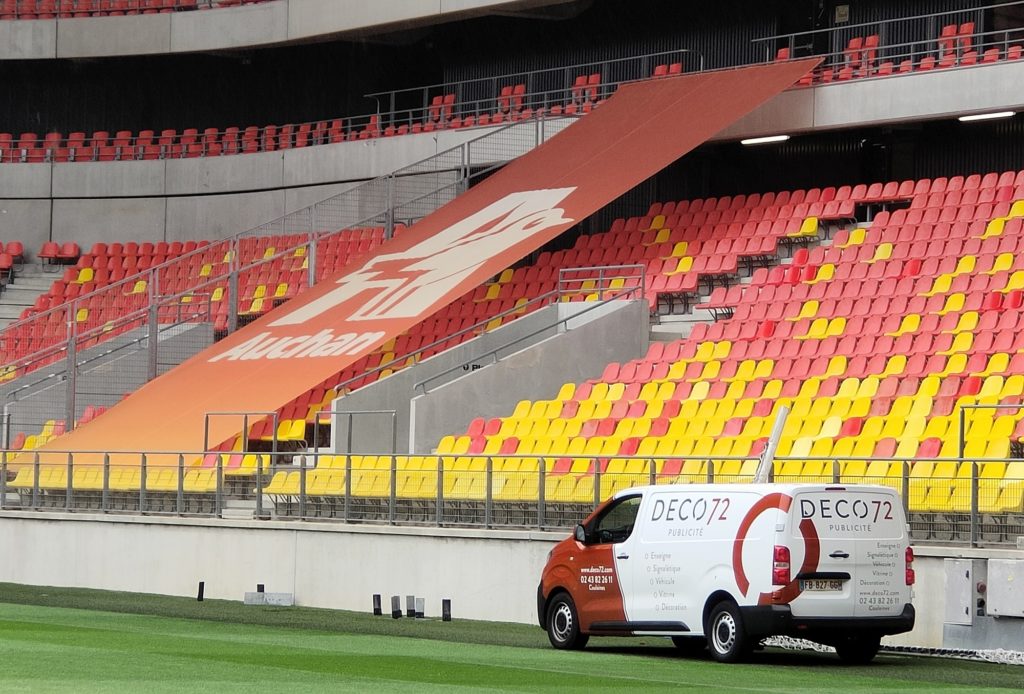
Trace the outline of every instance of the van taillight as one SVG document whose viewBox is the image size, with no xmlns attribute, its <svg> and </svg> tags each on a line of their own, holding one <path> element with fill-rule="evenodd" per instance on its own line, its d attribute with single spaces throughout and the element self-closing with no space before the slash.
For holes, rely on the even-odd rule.
<svg viewBox="0 0 1024 694">
<path fill-rule="evenodd" d="M 774 548 L 773 556 L 772 585 L 788 585 L 791 581 L 790 565 L 791 557 L 789 547 L 777 545 Z"/>
<path fill-rule="evenodd" d="M 915 572 L 913 568 L 914 554 L 912 548 L 908 546 L 905 552 L 905 579 L 906 585 L 911 586 L 915 584 Z"/>
</svg>

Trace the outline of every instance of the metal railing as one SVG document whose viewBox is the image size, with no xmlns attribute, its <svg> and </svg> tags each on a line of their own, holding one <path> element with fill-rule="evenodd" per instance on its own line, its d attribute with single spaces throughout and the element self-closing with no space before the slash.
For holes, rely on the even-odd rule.
<svg viewBox="0 0 1024 694">
<path fill-rule="evenodd" d="M 815 55 L 824 56 L 823 62 L 803 84 L 807 84 L 904 73 L 921 70 L 980 64 L 1019 57 L 1010 51 L 1011 46 L 1016 46 L 1018 51 L 1024 46 L 1024 27 L 989 29 L 984 26 L 986 11 L 1002 8 L 1021 7 L 1024 2 L 1018 1 L 931 14 L 903 17 L 758 38 L 753 42 L 764 46 L 764 60 L 793 59 Z M 956 33 L 942 34 L 942 28 L 954 25 Z M 860 45 L 850 46 L 850 39 L 861 39 Z M 823 52 L 816 47 L 827 42 L 828 48 Z M 962 26 L 968 27 L 964 33 L 959 33 Z"/>
<path fill-rule="evenodd" d="M 682 72 L 704 71 L 703 55 L 689 49 L 679 49 L 613 60 L 565 66 L 544 70 L 398 90 L 364 95 L 377 103 L 375 112 L 281 125 L 196 129 L 131 132 L 127 131 L 68 134 L 53 133 L 40 137 L 32 132 L 0 142 L 0 163 L 59 163 L 150 160 L 213 157 L 247 153 L 268 152 L 440 130 L 496 125 L 534 117 L 539 114 L 583 112 L 612 94 L 621 84 L 652 77 L 656 66 L 677 62 Z M 524 90 L 514 94 L 501 95 L 501 86 L 524 85 Z M 594 84 L 575 85 L 577 77 L 599 76 Z M 454 97 L 446 104 L 432 104 L 434 98 L 450 94 Z"/>
<path fill-rule="evenodd" d="M 248 509 L 256 518 L 444 526 L 568 528 L 583 518 L 603 499 L 620 490 L 639 485 L 679 483 L 752 483 L 760 459 L 749 457 L 705 456 L 684 457 L 599 455 L 568 450 L 523 454 L 469 453 L 348 455 L 313 450 L 298 452 L 117 452 L 118 464 L 105 453 L 102 464 L 74 464 L 75 453 L 61 453 L 66 463 L 11 462 L 7 453 L 0 455 L 0 510 L 90 512 L 116 514 L 223 516 L 225 508 Z M 983 546 L 1011 546 L 1024 536 L 1024 460 L 817 458 L 777 457 L 773 469 L 774 483 L 881 484 L 900 491 L 914 542 Z M 178 461 L 171 465 L 149 465 L 148 458 L 156 455 Z"/>
<path fill-rule="evenodd" d="M 487 359 L 496 364 L 503 353 L 507 353 L 543 334 L 562 328 L 594 311 L 601 309 L 606 302 L 620 300 L 641 300 L 645 297 L 646 279 L 646 267 L 641 264 L 560 269 L 555 289 L 532 299 L 522 306 L 512 308 L 486 319 L 456 334 L 455 336 L 485 326 L 494 319 L 530 310 L 530 306 L 539 306 L 566 301 L 582 296 L 594 298 L 598 303 L 579 310 L 495 347 L 482 354 L 477 354 L 469 361 L 457 364 L 414 384 L 413 392 L 417 394 L 428 394 L 430 384 L 447 379 L 453 374 L 458 374 L 470 369 L 470 365 Z M 424 351 L 450 339 L 446 338 L 421 349 Z"/>
<path fill-rule="evenodd" d="M 208 157 L 280 150 L 452 128 L 490 125 L 556 109 L 584 109 L 612 94 L 621 83 L 654 77 L 657 67 L 678 66 L 679 72 L 705 71 L 704 56 L 694 49 L 680 48 L 656 53 L 365 94 L 377 106 L 373 112 L 283 125 L 196 129 L 110 133 L 102 130 L 87 139 L 82 132 L 64 137 L 58 133 L 0 141 L 0 162 L 51 162 L 114 161 Z M 943 24 L 972 21 L 977 28 L 969 36 L 978 63 L 1006 57 L 1010 46 L 1024 42 L 1024 28 L 986 30 L 981 24 L 987 10 L 1020 6 L 1022 1 L 764 37 L 752 40 L 764 46 L 764 61 L 774 61 L 779 48 L 786 48 L 790 58 L 822 54 L 825 58 L 810 83 L 898 73 L 922 68 L 922 61 L 934 59 L 938 68 L 965 64 L 960 38 L 939 35 Z M 846 49 L 849 38 L 861 35 L 878 36 L 878 44 L 852 52 Z M 172 9 L 186 9 L 189 0 L 123 0 L 142 9 L 148 3 L 175 3 Z M 241 2 L 198 0 L 201 5 L 237 5 Z M 814 48 L 816 40 L 830 44 L 824 54 Z M 952 62 L 946 58 L 946 45 L 954 46 Z M 993 56 L 987 56 L 990 49 L 999 51 Z"/>
</svg>

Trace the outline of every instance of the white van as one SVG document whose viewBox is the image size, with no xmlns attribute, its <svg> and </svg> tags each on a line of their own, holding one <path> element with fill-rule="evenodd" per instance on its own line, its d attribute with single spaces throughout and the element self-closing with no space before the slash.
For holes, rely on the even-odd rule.
<svg viewBox="0 0 1024 694">
<path fill-rule="evenodd" d="M 669 635 L 680 649 L 708 647 L 715 660 L 732 663 L 743 658 L 763 637 L 786 634 L 833 646 L 844 661 L 864 663 L 876 656 L 881 636 L 911 631 L 916 616 L 911 601 L 914 572 L 902 503 L 895 490 L 882 486 L 802 484 L 672 485 L 633 488 L 621 491 L 600 505 L 574 532 L 551 551 L 538 590 L 538 617 L 555 648 L 582 649 L 591 635 Z"/>
</svg>

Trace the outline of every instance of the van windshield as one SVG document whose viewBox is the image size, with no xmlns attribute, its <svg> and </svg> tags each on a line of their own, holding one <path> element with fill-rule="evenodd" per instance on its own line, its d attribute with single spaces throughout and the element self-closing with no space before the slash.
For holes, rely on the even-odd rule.
<svg viewBox="0 0 1024 694">
<path fill-rule="evenodd" d="M 805 491 L 796 493 L 790 513 L 794 527 L 809 519 L 813 523 L 819 538 L 846 538 L 869 537 L 873 539 L 898 539 L 903 537 L 905 529 L 904 516 L 900 500 L 896 495 L 885 492 L 837 489 L 826 491 Z"/>
</svg>

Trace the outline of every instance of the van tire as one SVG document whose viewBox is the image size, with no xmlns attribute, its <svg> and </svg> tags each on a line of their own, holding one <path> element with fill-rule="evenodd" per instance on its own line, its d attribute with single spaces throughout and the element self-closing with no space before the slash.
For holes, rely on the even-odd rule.
<svg viewBox="0 0 1024 694">
<path fill-rule="evenodd" d="M 562 592 L 556 595 L 549 604 L 546 617 L 546 630 L 551 644 L 554 648 L 564 650 L 579 650 L 585 648 L 590 636 L 580 633 L 578 613 L 572 598 L 566 593 Z"/>
<path fill-rule="evenodd" d="M 835 648 L 838 656 L 844 663 L 853 664 L 866 664 L 872 661 L 880 648 L 880 636 L 855 636 L 836 643 Z"/>
<path fill-rule="evenodd" d="M 738 607 L 732 601 L 724 601 L 717 604 L 712 610 L 709 617 L 706 632 L 707 645 L 712 658 L 717 661 L 725 663 L 734 663 L 743 660 L 748 654 L 750 650 L 750 643 Z"/>
</svg>

